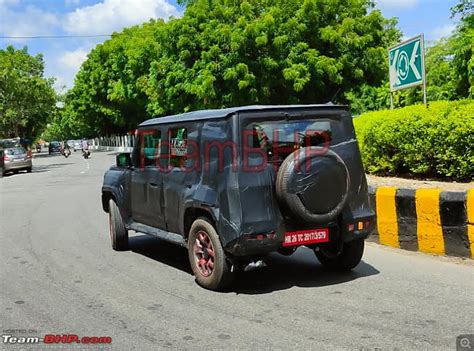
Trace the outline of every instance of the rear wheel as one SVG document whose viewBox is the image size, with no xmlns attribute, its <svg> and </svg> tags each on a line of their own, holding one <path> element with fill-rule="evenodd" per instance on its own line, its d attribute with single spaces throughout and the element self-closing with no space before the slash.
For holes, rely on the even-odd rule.
<svg viewBox="0 0 474 351">
<path fill-rule="evenodd" d="M 198 284 L 207 289 L 214 290 L 219 290 L 227 286 L 232 282 L 234 274 L 230 270 L 230 264 L 227 260 L 226 255 L 223 249 L 216 231 L 212 224 L 206 218 L 198 218 L 192 225 L 189 233 L 188 242 L 188 253 L 190 264 Z"/>
<path fill-rule="evenodd" d="M 322 248 L 314 251 L 316 256 L 322 265 L 328 268 L 342 270 L 350 270 L 356 267 L 360 262 L 362 258 L 364 250 L 364 239 L 360 239 L 349 242 L 343 244 L 341 249 L 334 253 L 335 250 L 330 248 Z"/>
<path fill-rule="evenodd" d="M 109 199 L 109 224 L 110 236 L 113 249 L 117 251 L 123 251 L 128 249 L 128 231 L 126 228 L 118 207 L 113 199 Z"/>
<path fill-rule="evenodd" d="M 27 173 L 31 173 L 32 171 L 32 167 L 29 167 L 26 169 Z"/>
</svg>

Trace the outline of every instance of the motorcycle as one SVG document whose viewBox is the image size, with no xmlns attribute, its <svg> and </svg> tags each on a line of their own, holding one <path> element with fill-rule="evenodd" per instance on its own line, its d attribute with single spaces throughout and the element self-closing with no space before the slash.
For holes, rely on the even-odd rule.
<svg viewBox="0 0 474 351">
<path fill-rule="evenodd" d="M 82 157 L 83 155 L 84 159 L 88 159 L 90 155 L 90 151 L 88 150 L 84 150 L 83 148 L 82 153 Z"/>
<path fill-rule="evenodd" d="M 64 157 L 67 158 L 71 155 L 71 152 L 69 148 L 66 148 L 61 151 L 61 152 Z"/>
</svg>

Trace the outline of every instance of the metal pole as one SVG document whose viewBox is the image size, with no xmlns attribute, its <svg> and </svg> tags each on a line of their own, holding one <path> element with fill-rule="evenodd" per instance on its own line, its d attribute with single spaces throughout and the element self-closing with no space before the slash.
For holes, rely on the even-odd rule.
<svg viewBox="0 0 474 351">
<path fill-rule="evenodd" d="M 427 106 L 427 81 L 426 76 L 425 57 L 424 37 L 424 34 L 421 34 L 421 43 L 422 47 L 421 47 L 423 71 L 423 101 L 426 108 Z"/>
<path fill-rule="evenodd" d="M 393 94 L 390 90 L 390 102 L 391 110 L 395 109 L 394 108 L 393 98 Z"/>
</svg>

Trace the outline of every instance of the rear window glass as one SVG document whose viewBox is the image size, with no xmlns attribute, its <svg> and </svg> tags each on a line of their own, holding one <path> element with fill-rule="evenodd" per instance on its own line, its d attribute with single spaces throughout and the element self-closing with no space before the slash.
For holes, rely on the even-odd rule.
<svg viewBox="0 0 474 351">
<path fill-rule="evenodd" d="M 321 146 L 332 141 L 333 137 L 333 133 L 331 121 L 327 120 L 299 120 L 295 121 L 270 121 L 254 122 L 249 124 L 246 129 L 250 137 L 249 146 L 256 148 L 266 146 L 277 146 L 280 144 L 300 146 Z"/>
<path fill-rule="evenodd" d="M 18 155 L 25 154 L 26 152 L 24 148 L 11 148 L 13 149 L 9 149 L 5 150 L 5 154 L 10 155 Z"/>
</svg>

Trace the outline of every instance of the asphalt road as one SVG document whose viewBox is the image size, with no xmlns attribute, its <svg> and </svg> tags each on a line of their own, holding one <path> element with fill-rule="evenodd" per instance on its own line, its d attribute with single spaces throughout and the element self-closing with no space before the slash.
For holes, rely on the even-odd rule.
<svg viewBox="0 0 474 351">
<path fill-rule="evenodd" d="M 107 215 L 101 210 L 100 191 L 103 173 L 114 160 L 113 153 L 95 152 L 90 160 L 84 160 L 75 152 L 70 158 L 42 155 L 34 159 L 33 173 L 7 176 L 0 180 L 0 225 L 1 301 L 0 312 L 2 335 L 11 334 L 17 329 L 31 330 L 29 336 L 49 334 L 76 334 L 80 336 L 111 336 L 113 350 L 200 349 L 298 349 L 302 350 L 337 349 L 391 350 L 396 349 L 455 350 L 456 335 L 474 332 L 474 266 L 471 260 L 461 261 L 390 249 L 369 243 L 362 263 L 352 273 L 336 274 L 323 270 L 309 249 L 300 249 L 291 257 L 276 255 L 270 256 L 267 269 L 241 274 L 231 290 L 224 293 L 207 291 L 195 284 L 184 249 L 138 234 L 131 237 L 131 251 L 119 253 L 112 250 L 109 241 Z M 1 344 L 3 349 L 14 349 L 13 345 Z M 88 346 L 91 350 L 104 349 L 97 346 Z M 41 345 L 30 349 L 48 349 Z M 73 349 L 63 344 L 60 349 Z"/>
</svg>

